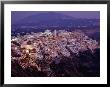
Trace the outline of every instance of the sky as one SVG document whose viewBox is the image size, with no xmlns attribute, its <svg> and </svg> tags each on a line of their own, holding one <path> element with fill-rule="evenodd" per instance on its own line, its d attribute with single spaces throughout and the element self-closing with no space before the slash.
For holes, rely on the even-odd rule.
<svg viewBox="0 0 110 87">
<path fill-rule="evenodd" d="M 65 15 L 66 15 L 77 18 L 90 18 L 93 19 L 91 18 L 100 19 L 100 11 L 55 11 L 55 12 L 64 14 Z M 15 22 L 16 22 L 26 17 L 40 13 L 46 13 L 43 11 L 12 11 L 11 13 L 12 21 Z"/>
</svg>

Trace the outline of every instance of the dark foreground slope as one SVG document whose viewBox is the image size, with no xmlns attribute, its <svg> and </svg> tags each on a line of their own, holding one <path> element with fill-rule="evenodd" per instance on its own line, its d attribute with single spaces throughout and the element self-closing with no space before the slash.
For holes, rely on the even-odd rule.
<svg viewBox="0 0 110 87">
<path fill-rule="evenodd" d="M 11 65 L 12 63 L 11 68 L 11 76 L 14 77 L 45 77 L 49 76 L 50 77 L 99 77 L 100 75 L 100 49 L 95 49 L 93 53 L 89 50 L 82 52 L 79 53 L 79 55 L 76 55 L 71 52 L 71 58 L 64 57 L 63 55 L 59 56 L 62 57 L 59 63 L 57 61 L 57 63 L 54 61 L 50 64 L 49 65 L 47 63 L 46 65 L 48 65 L 47 67 L 51 70 L 48 71 L 36 71 L 38 70 L 34 67 L 31 67 L 26 69 L 22 69 L 22 68 L 19 64 L 17 60 L 12 60 L 11 63 L 12 61 Z M 46 61 L 42 61 L 42 62 L 45 66 L 45 62 Z"/>
</svg>

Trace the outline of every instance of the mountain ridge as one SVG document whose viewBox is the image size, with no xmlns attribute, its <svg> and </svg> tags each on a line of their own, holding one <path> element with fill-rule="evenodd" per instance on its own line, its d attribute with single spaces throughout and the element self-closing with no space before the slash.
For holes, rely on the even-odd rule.
<svg viewBox="0 0 110 87">
<path fill-rule="evenodd" d="M 22 24 L 20 25 L 36 25 L 46 23 L 44 24 L 49 23 L 55 25 L 56 21 L 57 22 L 60 24 L 64 23 L 65 21 L 69 23 L 69 24 L 73 22 L 76 23 L 74 22 L 79 22 L 80 25 L 82 21 L 83 24 L 83 22 L 87 22 L 83 20 L 89 20 L 87 21 L 91 20 L 96 20 L 96 21 L 99 19 L 84 19 L 78 18 L 80 19 L 69 16 L 59 13 L 53 12 L 47 12 L 43 13 L 40 13 L 29 16 L 22 19 L 17 22 L 13 23 L 12 21 L 12 26 L 14 23 L 14 25 L 18 24 L 18 25 Z"/>
</svg>

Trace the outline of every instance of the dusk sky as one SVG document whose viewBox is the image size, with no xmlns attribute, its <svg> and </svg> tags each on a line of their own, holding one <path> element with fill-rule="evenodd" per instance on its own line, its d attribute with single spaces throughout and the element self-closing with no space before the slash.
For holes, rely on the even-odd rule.
<svg viewBox="0 0 110 87">
<path fill-rule="evenodd" d="M 100 11 L 55 11 L 55 12 L 64 14 L 65 15 L 66 15 L 77 18 L 91 18 L 92 20 L 92 18 L 99 19 L 100 19 Z M 43 11 L 39 12 L 41 11 L 12 11 L 11 13 L 12 21 L 15 22 L 16 22 L 26 17 L 40 13 L 46 13 Z"/>
</svg>

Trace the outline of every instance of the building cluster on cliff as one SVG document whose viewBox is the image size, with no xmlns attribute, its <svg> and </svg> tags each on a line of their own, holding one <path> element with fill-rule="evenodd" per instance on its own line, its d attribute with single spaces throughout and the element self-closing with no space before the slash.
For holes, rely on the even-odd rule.
<svg viewBox="0 0 110 87">
<path fill-rule="evenodd" d="M 78 55 L 79 52 L 88 50 L 89 48 L 93 53 L 94 49 L 99 48 L 99 43 L 95 40 L 92 39 L 87 36 L 82 32 L 80 31 L 76 31 L 70 32 L 62 30 L 55 30 L 51 32 L 50 30 L 46 30 L 45 32 L 41 32 L 28 34 L 21 36 L 20 35 L 16 37 L 12 37 L 11 42 L 11 56 L 12 60 L 18 60 L 21 67 L 25 69 L 26 68 L 32 66 L 36 66 L 39 71 L 42 70 L 40 66 L 41 65 L 38 65 L 36 61 L 38 60 L 42 61 L 45 60 L 49 62 L 47 63 L 51 63 L 51 61 L 58 60 L 62 57 L 60 56 L 64 56 L 69 58 L 71 56 L 71 52 L 77 55 Z"/>
</svg>

